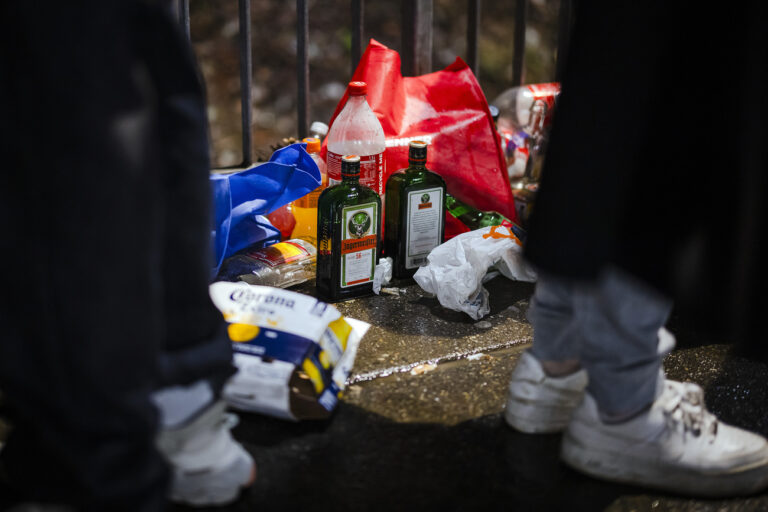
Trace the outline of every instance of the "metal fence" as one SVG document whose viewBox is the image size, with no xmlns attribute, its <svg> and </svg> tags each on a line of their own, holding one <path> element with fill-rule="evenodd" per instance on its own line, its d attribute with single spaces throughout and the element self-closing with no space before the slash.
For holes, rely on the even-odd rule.
<svg viewBox="0 0 768 512">
<path fill-rule="evenodd" d="M 402 72 L 404 76 L 414 76 L 432 72 L 433 10 L 433 0 L 400 0 L 402 34 L 401 49 Z M 251 0 L 237 0 L 239 9 L 239 54 L 242 124 L 242 163 L 237 167 L 247 167 L 253 163 L 252 131 L 252 85 Z M 309 95 L 310 87 L 309 64 L 309 21 L 308 0 L 296 0 L 297 82 L 298 86 L 297 113 L 299 138 L 305 137 L 309 130 Z M 525 50 L 525 38 L 529 0 L 515 0 L 514 9 L 512 85 L 521 85 L 523 75 Z M 467 0 L 466 61 L 477 76 L 481 57 L 478 44 L 482 6 L 482 0 Z M 350 56 L 350 68 L 353 73 L 363 52 L 365 0 L 350 0 L 352 41 Z M 560 80 L 563 58 L 566 53 L 572 14 L 572 0 L 559 0 L 558 41 L 558 57 L 555 80 Z M 189 38 L 190 32 L 189 0 L 175 0 L 179 21 Z"/>
</svg>

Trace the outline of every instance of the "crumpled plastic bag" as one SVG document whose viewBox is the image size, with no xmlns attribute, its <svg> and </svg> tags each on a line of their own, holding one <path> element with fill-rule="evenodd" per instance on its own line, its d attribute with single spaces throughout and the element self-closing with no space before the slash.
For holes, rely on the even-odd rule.
<svg viewBox="0 0 768 512">
<path fill-rule="evenodd" d="M 280 241 L 280 231 L 271 224 L 265 216 L 280 207 L 311 192 L 321 184 L 321 176 L 317 165 L 307 152 L 305 143 L 296 143 L 275 151 L 268 162 L 235 173 L 225 174 L 210 174 L 210 180 L 213 196 L 215 219 L 213 246 L 215 250 L 214 261 L 211 277 L 216 275 L 224 259 L 245 248 L 261 242 L 263 247 Z"/>
<path fill-rule="evenodd" d="M 392 258 L 388 257 L 384 258 L 381 258 L 374 271 L 373 290 L 376 295 L 380 294 L 382 287 L 387 285 L 391 281 L 393 273 L 393 267 L 392 269 L 393 262 Z"/>
<path fill-rule="evenodd" d="M 522 243 L 506 226 L 492 226 L 461 234 L 437 247 L 429 255 L 427 265 L 418 269 L 413 277 L 423 290 L 436 295 L 441 305 L 449 309 L 464 312 L 477 321 L 490 312 L 489 293 L 482 285 L 483 279 L 489 271 L 496 270 L 509 279 L 514 280 L 532 282 L 536 280 L 536 273 L 522 258 Z"/>
</svg>

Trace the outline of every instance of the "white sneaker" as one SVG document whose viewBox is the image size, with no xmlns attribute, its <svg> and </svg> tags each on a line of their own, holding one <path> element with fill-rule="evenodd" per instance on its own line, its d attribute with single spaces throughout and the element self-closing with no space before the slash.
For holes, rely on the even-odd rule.
<svg viewBox="0 0 768 512">
<path fill-rule="evenodd" d="M 255 465 L 253 459 L 241 445 L 232 438 L 230 430 L 237 422 L 236 416 L 224 414 L 225 403 L 219 402 L 209 408 L 189 424 L 180 428 L 164 430 L 158 438 L 158 446 L 171 465 L 173 476 L 169 498 L 174 502 L 197 506 L 215 506 L 229 504 L 236 500 L 242 488 L 249 486 L 255 478 Z"/>
<path fill-rule="evenodd" d="M 661 393 L 648 411 L 626 422 L 618 424 L 606 424 L 601 421 L 594 399 L 587 393 L 581 405 L 576 410 L 563 438 L 561 456 L 566 463 L 579 471 L 603 479 L 655 488 L 676 493 L 708 497 L 721 497 L 754 493 L 768 486 L 768 441 L 759 435 L 719 422 L 716 417 L 706 410 L 701 388 L 694 384 L 666 380 Z"/>
<path fill-rule="evenodd" d="M 562 431 L 568 424 L 575 409 L 581 401 L 588 381 L 586 371 L 580 370 L 570 375 L 557 378 L 547 376 L 538 360 L 526 350 L 522 354 L 512 375 L 508 389 L 509 393 L 504 416 L 507 423 L 514 428 L 526 433 L 549 433 Z"/>
<path fill-rule="evenodd" d="M 570 421 L 573 412 L 582 399 L 588 380 L 585 370 L 580 370 L 570 375 L 556 378 L 547 376 L 540 363 L 529 351 L 524 351 L 512 375 L 508 388 L 508 396 L 505 412 L 505 420 L 512 427 L 526 433 L 555 433 L 564 430 Z M 675 336 L 663 327 L 658 330 L 658 341 L 657 352 L 662 358 L 672 351 L 676 343 Z"/>
</svg>

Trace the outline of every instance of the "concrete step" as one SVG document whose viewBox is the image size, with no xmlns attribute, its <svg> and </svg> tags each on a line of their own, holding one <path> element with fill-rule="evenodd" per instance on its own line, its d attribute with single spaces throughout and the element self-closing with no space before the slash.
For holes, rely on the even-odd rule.
<svg viewBox="0 0 768 512">
<path fill-rule="evenodd" d="M 364 338 L 345 394 L 333 416 L 328 421 L 292 423 L 244 413 L 235 434 L 253 454 L 259 465 L 260 479 L 230 510 L 463 510 L 607 510 L 614 512 L 671 510 L 712 512 L 768 510 L 768 494 L 729 500 L 698 500 L 652 493 L 643 489 L 597 481 L 570 470 L 559 461 L 559 435 L 524 435 L 506 426 L 502 417 L 508 378 L 520 354 L 531 342 L 531 328 L 524 318 L 533 286 L 498 278 L 488 283 L 492 313 L 477 323 L 464 314 L 446 310 L 414 284 L 395 283 L 403 291 L 397 296 L 369 297 L 336 304 L 343 314 L 372 323 L 372 328 Z M 670 354 L 664 364 L 671 378 L 698 382 L 706 387 L 708 407 L 725 420 L 768 436 L 768 366 L 732 356 L 726 343 L 711 343 L 711 337 L 686 333 L 685 347 Z M 705 346 L 697 346 L 697 339 L 707 340 Z"/>
</svg>

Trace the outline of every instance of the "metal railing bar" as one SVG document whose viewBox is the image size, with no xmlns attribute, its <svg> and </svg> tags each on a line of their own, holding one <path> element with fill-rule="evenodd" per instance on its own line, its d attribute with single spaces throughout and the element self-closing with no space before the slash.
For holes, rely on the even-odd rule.
<svg viewBox="0 0 768 512">
<path fill-rule="evenodd" d="M 251 17 L 250 0 L 238 0 L 239 16 L 240 74 L 241 100 L 242 140 L 242 166 L 246 167 L 251 165 L 253 161 L 252 134 L 252 74 Z"/>
<path fill-rule="evenodd" d="M 401 13 L 402 17 L 401 30 L 401 51 L 403 76 L 414 76 L 432 72 L 433 11 L 433 0 L 401 0 Z"/>
<path fill-rule="evenodd" d="M 572 23 L 572 0 L 561 0 L 559 9 L 558 20 L 558 39 L 555 81 L 562 82 L 564 67 L 567 57 L 568 48 Z"/>
<path fill-rule="evenodd" d="M 309 127 L 309 69 L 308 46 L 309 25 L 308 20 L 308 5 L 306 0 L 297 0 L 296 6 L 297 12 L 297 25 L 296 29 L 297 53 L 297 81 L 298 87 L 297 110 L 298 135 L 300 140 L 308 135 Z"/>
<path fill-rule="evenodd" d="M 516 0 L 515 9 L 513 52 L 513 62 L 512 85 L 520 85 L 523 83 L 524 75 L 525 34 L 526 30 L 527 18 L 528 0 Z"/>
<path fill-rule="evenodd" d="M 352 0 L 351 5 L 351 31 L 352 35 L 351 40 L 351 72 L 350 76 L 353 75 L 356 69 L 362 55 L 363 47 L 364 21 L 364 12 L 365 4 L 364 0 Z"/>
<path fill-rule="evenodd" d="M 190 39 L 190 21 L 189 0 L 179 0 L 178 9 L 179 21 L 188 39 Z"/>
<path fill-rule="evenodd" d="M 480 21 L 481 0 L 468 0 L 467 21 L 467 35 L 466 52 L 468 65 L 478 79 L 479 77 L 479 49 L 478 40 Z"/>
</svg>

